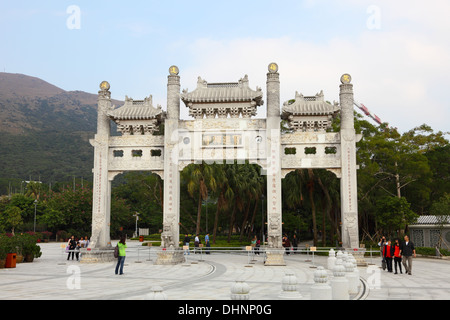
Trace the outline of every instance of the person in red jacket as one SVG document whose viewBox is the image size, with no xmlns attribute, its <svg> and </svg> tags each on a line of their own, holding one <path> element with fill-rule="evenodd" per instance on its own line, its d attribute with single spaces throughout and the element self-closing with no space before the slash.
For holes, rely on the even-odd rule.
<svg viewBox="0 0 450 320">
<path fill-rule="evenodd" d="M 395 274 L 397 274 L 397 265 L 399 266 L 400 274 L 402 274 L 402 261 L 399 239 L 395 239 L 395 242 L 393 246 L 394 248 L 394 260 Z"/>
<path fill-rule="evenodd" d="M 385 258 L 387 266 L 388 272 L 392 272 L 392 262 L 394 254 L 394 248 L 391 244 L 391 240 L 388 240 L 387 244 L 384 246 L 383 251 L 383 257 Z"/>
</svg>

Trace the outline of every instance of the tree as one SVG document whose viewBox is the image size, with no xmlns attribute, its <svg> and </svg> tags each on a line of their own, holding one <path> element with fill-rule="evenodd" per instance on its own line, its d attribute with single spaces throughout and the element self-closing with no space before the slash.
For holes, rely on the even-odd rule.
<svg viewBox="0 0 450 320">
<path fill-rule="evenodd" d="M 188 193 L 192 198 L 197 197 L 197 211 L 196 230 L 196 234 L 199 234 L 200 232 L 202 201 L 208 199 L 208 190 L 215 191 L 217 187 L 216 181 L 213 173 L 214 171 L 211 165 L 209 165 L 204 162 L 200 163 L 202 164 L 196 165 L 192 164 L 183 170 L 181 175 L 182 179 L 186 179 L 187 189 Z"/>
<path fill-rule="evenodd" d="M 15 234 L 15 228 L 19 226 L 23 223 L 22 216 L 21 217 L 22 210 L 19 208 L 15 206 L 8 206 L 5 211 L 6 219 L 6 223 L 10 225 L 11 226 L 11 230 L 13 237 Z"/>
<path fill-rule="evenodd" d="M 383 229 L 385 233 L 389 234 L 398 233 L 402 234 L 401 230 L 404 230 L 408 224 L 414 223 L 417 219 L 418 215 L 413 212 L 410 208 L 410 204 L 405 197 L 399 198 L 395 196 L 386 196 L 378 200 L 377 207 L 376 206 L 377 213 L 377 217 L 378 225 Z"/>
</svg>

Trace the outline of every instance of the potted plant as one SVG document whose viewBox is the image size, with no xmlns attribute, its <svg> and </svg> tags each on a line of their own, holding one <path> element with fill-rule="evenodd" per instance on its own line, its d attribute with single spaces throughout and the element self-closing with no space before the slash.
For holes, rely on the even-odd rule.
<svg viewBox="0 0 450 320">
<path fill-rule="evenodd" d="M 9 237 L 5 235 L 0 235 L 0 269 L 2 269 L 5 267 L 7 254 L 9 253 L 9 249 L 10 243 Z"/>
<path fill-rule="evenodd" d="M 12 242 L 12 246 L 14 247 L 16 255 L 16 263 L 22 263 L 24 259 L 23 252 L 22 254 L 23 246 L 23 235 L 15 235 L 15 236 L 11 238 Z"/>
<path fill-rule="evenodd" d="M 22 251 L 24 257 L 24 261 L 27 262 L 31 262 L 35 259 L 33 258 L 38 258 L 41 256 L 41 252 L 40 248 L 41 247 L 36 244 L 37 240 L 37 237 L 33 235 L 28 234 L 24 234 L 23 236 Z"/>
</svg>

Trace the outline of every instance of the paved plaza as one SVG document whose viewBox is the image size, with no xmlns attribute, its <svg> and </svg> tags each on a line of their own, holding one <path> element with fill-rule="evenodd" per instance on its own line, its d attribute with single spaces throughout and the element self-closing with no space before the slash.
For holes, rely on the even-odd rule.
<svg viewBox="0 0 450 320">
<path fill-rule="evenodd" d="M 12 299 L 37 300 L 41 299 L 54 300 L 88 300 L 92 299 L 107 300 L 144 300 L 152 287 L 159 286 L 163 288 L 168 300 L 230 300 L 230 289 L 236 280 L 244 280 L 250 287 L 250 300 L 280 300 L 281 284 L 282 279 L 288 271 L 293 272 L 299 281 L 298 289 L 301 299 L 310 300 L 310 289 L 314 282 L 313 274 L 317 266 L 327 267 L 327 257 L 315 256 L 313 261 L 304 254 L 289 255 L 285 256 L 286 266 L 263 266 L 263 255 L 256 255 L 253 262 L 246 253 L 233 253 L 191 254 L 187 256 L 187 262 L 180 265 L 155 265 L 157 248 L 148 249 L 137 242 L 129 241 L 123 276 L 114 274 L 115 263 L 87 264 L 69 260 L 60 243 L 41 243 L 42 256 L 31 263 L 18 263 L 16 268 L 0 269 L 0 300 Z M 378 258 L 366 260 L 375 264 L 358 268 L 362 279 L 359 293 L 350 297 L 355 300 L 390 300 L 394 299 L 411 300 L 446 300 L 450 298 L 450 261 L 418 257 L 413 260 L 413 275 L 391 274 L 378 267 Z"/>
</svg>

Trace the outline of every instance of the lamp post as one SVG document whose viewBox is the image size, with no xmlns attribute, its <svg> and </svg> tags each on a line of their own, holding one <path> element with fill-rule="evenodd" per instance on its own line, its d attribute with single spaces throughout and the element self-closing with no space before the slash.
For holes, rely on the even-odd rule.
<svg viewBox="0 0 450 320">
<path fill-rule="evenodd" d="M 36 217 L 37 205 L 38 201 L 36 198 L 34 201 L 35 210 L 34 211 L 34 234 L 36 231 Z"/>
<path fill-rule="evenodd" d="M 139 213 L 137 212 L 134 213 L 136 214 L 132 215 L 136 217 L 135 235 L 136 238 L 138 235 L 137 224 L 139 217 Z"/>
</svg>

